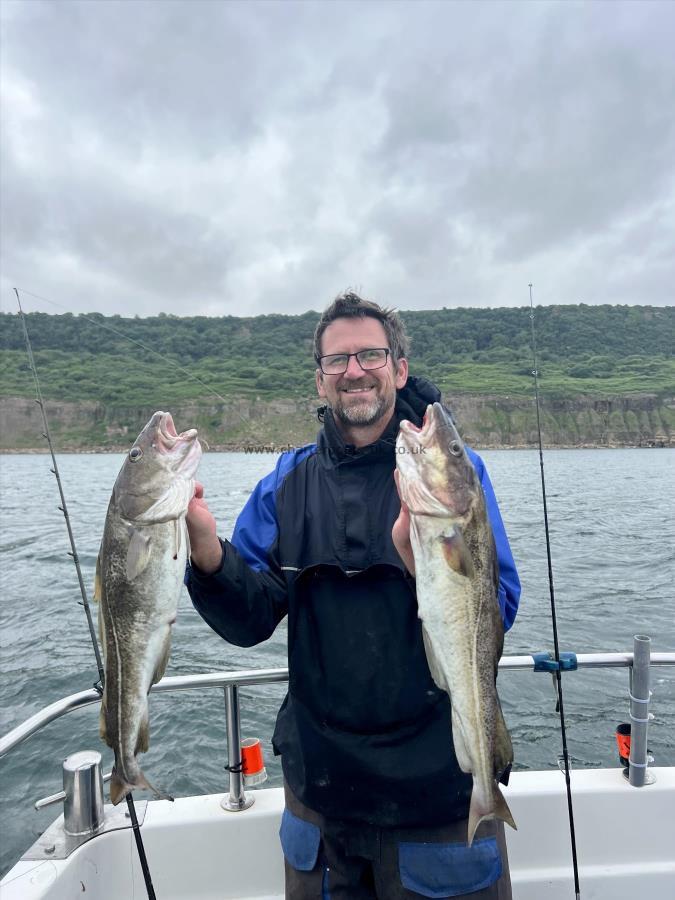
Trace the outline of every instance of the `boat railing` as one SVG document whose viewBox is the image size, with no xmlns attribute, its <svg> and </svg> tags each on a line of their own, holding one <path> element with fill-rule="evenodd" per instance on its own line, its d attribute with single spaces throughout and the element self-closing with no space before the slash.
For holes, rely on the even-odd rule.
<svg viewBox="0 0 675 900">
<path fill-rule="evenodd" d="M 631 704 L 631 722 L 634 727 L 631 743 L 630 782 L 636 786 L 646 783 L 647 758 L 646 741 L 647 724 L 651 716 L 649 712 L 649 666 L 675 666 L 675 652 L 649 652 L 650 638 L 636 635 L 634 652 L 616 653 L 590 653 L 586 654 L 560 653 L 560 663 L 550 653 L 504 656 L 499 663 L 499 671 L 525 670 L 556 673 L 557 669 L 568 671 L 603 668 L 628 668 L 630 676 L 629 693 Z M 242 769 L 239 704 L 239 689 L 243 687 L 288 682 L 288 668 L 269 668 L 166 676 L 150 688 L 153 693 L 211 688 L 224 689 L 227 727 L 229 790 L 228 809 L 237 810 L 247 807 Z M 97 689 L 91 688 L 65 697 L 45 707 L 0 738 L 0 758 L 51 722 L 79 708 L 100 702 L 101 694 Z"/>
</svg>

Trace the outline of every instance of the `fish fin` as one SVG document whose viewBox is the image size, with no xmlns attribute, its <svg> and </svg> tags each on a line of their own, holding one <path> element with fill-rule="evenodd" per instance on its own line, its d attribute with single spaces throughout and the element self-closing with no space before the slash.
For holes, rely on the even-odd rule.
<svg viewBox="0 0 675 900">
<path fill-rule="evenodd" d="M 154 684 L 161 680 L 164 675 L 170 657 L 171 643 L 171 632 L 169 630 L 154 671 L 152 683 Z"/>
<path fill-rule="evenodd" d="M 433 680 L 440 689 L 449 693 L 445 676 L 439 663 L 438 658 L 433 648 L 432 642 L 423 623 L 422 626 L 422 633 L 426 657 L 430 673 Z"/>
<path fill-rule="evenodd" d="M 194 493 L 194 481 L 185 479 L 177 476 L 171 483 L 165 493 L 146 510 L 142 514 L 135 516 L 135 521 L 145 525 L 152 524 L 161 524 L 185 515 L 187 508 Z"/>
<path fill-rule="evenodd" d="M 486 799 L 481 797 L 474 780 L 474 787 L 471 797 L 468 830 L 468 847 L 472 845 L 477 828 L 484 819 L 497 818 L 505 822 L 516 830 L 518 830 L 507 803 L 497 783 L 492 783 L 493 790 L 489 803 Z"/>
<path fill-rule="evenodd" d="M 105 692 L 101 702 L 99 718 L 99 733 L 101 740 L 105 742 L 109 746 L 114 746 L 108 738 L 107 729 L 107 724 L 106 715 L 107 711 L 105 701 Z"/>
<path fill-rule="evenodd" d="M 139 770 L 138 775 L 133 783 L 128 781 L 118 775 L 116 769 L 113 769 L 110 785 L 110 799 L 113 805 L 117 805 L 129 794 L 134 790 L 143 789 L 151 791 L 154 795 L 156 799 L 165 799 L 173 802 L 174 798 L 170 795 L 157 789 L 148 782 L 143 773 Z"/>
<path fill-rule="evenodd" d="M 93 598 L 93 602 L 100 603 L 102 596 L 101 562 L 101 550 L 99 550 L 96 563 Z"/>
<path fill-rule="evenodd" d="M 500 781 L 506 772 L 506 779 L 503 783 L 508 783 L 508 774 L 513 762 L 513 751 L 512 742 L 500 708 L 498 708 L 494 725 L 494 777 Z"/>
<path fill-rule="evenodd" d="M 452 721 L 453 743 L 457 760 L 461 770 L 467 774 L 472 772 L 472 768 L 471 759 L 467 747 L 462 728 L 461 722 L 454 708 L 452 710 Z"/>
<path fill-rule="evenodd" d="M 446 560 L 452 569 L 463 576 L 471 578 L 475 576 L 475 569 L 468 548 L 460 531 L 454 528 L 453 533 L 440 538 Z"/>
<path fill-rule="evenodd" d="M 134 580 L 145 569 L 149 562 L 151 554 L 150 539 L 148 535 L 141 532 L 134 528 L 127 551 L 126 564 L 126 577 L 128 581 Z"/>
<path fill-rule="evenodd" d="M 148 752 L 149 744 L 149 722 L 147 708 L 145 714 L 141 720 L 135 749 L 135 754 Z"/>
</svg>

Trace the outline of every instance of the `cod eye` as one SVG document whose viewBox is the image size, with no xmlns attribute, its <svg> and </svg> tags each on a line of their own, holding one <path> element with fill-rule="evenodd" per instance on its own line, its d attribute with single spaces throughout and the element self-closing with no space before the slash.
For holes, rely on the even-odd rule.
<svg viewBox="0 0 675 900">
<path fill-rule="evenodd" d="M 135 462 L 139 460 L 143 455 L 143 450 L 139 447 L 132 447 L 129 453 L 129 457 L 130 461 Z"/>
<path fill-rule="evenodd" d="M 462 447 L 459 441 L 453 440 L 449 445 L 449 449 L 452 454 L 456 456 L 461 455 Z"/>
</svg>

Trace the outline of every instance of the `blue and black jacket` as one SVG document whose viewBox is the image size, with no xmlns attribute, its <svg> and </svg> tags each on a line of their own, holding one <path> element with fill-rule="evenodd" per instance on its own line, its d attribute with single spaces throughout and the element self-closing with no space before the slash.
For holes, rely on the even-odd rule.
<svg viewBox="0 0 675 900">
<path fill-rule="evenodd" d="M 392 542 L 391 530 L 401 508 L 394 481 L 395 442 L 401 418 L 420 425 L 428 403 L 441 400 L 439 390 L 423 379 L 410 378 L 397 397 L 394 417 L 382 437 L 370 446 L 358 448 L 344 443 L 328 410 L 316 443 L 281 455 L 275 470 L 257 485 L 237 521 L 231 543 L 224 539 L 221 569 L 208 577 L 193 566 L 188 573 L 188 587 L 196 609 L 213 629 L 233 645 L 251 646 L 268 639 L 284 616 L 288 616 L 289 688 L 277 718 L 273 741 L 290 788 L 302 803 L 329 818 L 395 827 L 436 826 L 467 816 L 472 780 L 460 770 L 453 749 L 449 698 L 432 681 L 426 660 L 413 579 L 408 575 Z M 500 566 L 499 604 L 506 629 L 513 624 L 521 586 L 490 481 L 480 456 L 469 450 L 484 489 Z"/>
</svg>

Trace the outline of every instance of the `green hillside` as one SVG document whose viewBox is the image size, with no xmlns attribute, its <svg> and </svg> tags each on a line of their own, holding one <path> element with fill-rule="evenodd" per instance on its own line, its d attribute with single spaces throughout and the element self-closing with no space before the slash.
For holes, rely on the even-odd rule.
<svg viewBox="0 0 675 900">
<path fill-rule="evenodd" d="M 161 316 L 143 319 L 114 316 L 30 313 L 26 317 L 44 396 L 49 399 L 131 405 L 173 404 L 188 401 L 212 402 L 220 398 L 299 398 L 315 396 L 311 338 L 319 313 L 309 312 L 299 316 L 222 317 L 218 318 Z M 675 309 L 644 306 L 589 306 L 584 304 L 538 307 L 535 312 L 542 394 L 557 398 L 640 394 L 671 395 L 675 385 Z M 449 309 L 401 312 L 412 340 L 411 372 L 431 378 L 445 392 L 517 397 L 532 395 L 532 360 L 529 307 L 489 309 Z M 29 397 L 34 393 L 19 316 L 1 313 L 0 394 L 6 397 Z"/>
</svg>

